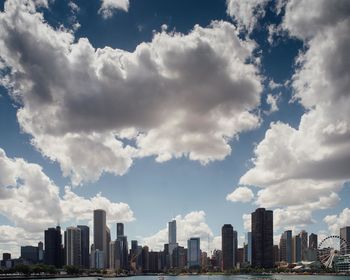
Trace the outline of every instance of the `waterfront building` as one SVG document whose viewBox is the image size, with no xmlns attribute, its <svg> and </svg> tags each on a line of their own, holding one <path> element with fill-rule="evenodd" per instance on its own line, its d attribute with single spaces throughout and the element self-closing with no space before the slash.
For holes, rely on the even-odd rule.
<svg viewBox="0 0 350 280">
<path fill-rule="evenodd" d="M 188 268 L 199 268 L 200 266 L 200 260 L 201 256 L 200 249 L 200 238 L 193 237 L 189 239 L 187 243 L 188 246 L 187 251 L 187 262 Z"/>
<path fill-rule="evenodd" d="M 174 267 L 174 265 L 172 262 L 172 258 L 173 252 L 176 247 L 178 247 L 177 238 L 176 224 L 176 220 L 171 220 L 173 221 L 168 222 L 168 241 L 169 259 L 169 267 Z"/>
<path fill-rule="evenodd" d="M 90 230 L 88 226 L 84 225 L 79 225 L 77 226 L 80 230 L 81 236 L 81 266 L 86 269 L 89 268 L 89 257 L 90 239 Z"/>
<path fill-rule="evenodd" d="M 307 256 L 308 242 L 308 233 L 304 230 L 302 230 L 299 234 L 300 239 L 301 243 L 301 260 L 307 260 Z"/>
<path fill-rule="evenodd" d="M 291 230 L 287 230 L 281 235 L 280 242 L 280 261 L 290 263 L 292 263 L 292 232 Z"/>
<path fill-rule="evenodd" d="M 185 248 L 181 246 L 177 246 L 179 247 L 174 248 L 172 256 L 172 263 L 174 268 L 178 268 L 182 269 L 186 267 L 187 259 L 187 253 Z"/>
<path fill-rule="evenodd" d="M 41 242 L 38 242 L 38 262 L 41 263 L 44 261 L 44 246 L 43 242 L 39 241 Z"/>
<path fill-rule="evenodd" d="M 317 234 L 311 233 L 309 236 L 309 248 L 315 250 L 317 250 L 318 244 L 318 238 Z"/>
<path fill-rule="evenodd" d="M 32 246 L 21 246 L 21 259 L 22 259 L 29 262 L 29 263 L 34 264 L 38 263 L 38 247 Z"/>
<path fill-rule="evenodd" d="M 150 268 L 149 259 L 149 250 L 148 246 L 144 246 L 142 249 L 142 272 L 145 273 L 149 272 Z"/>
<path fill-rule="evenodd" d="M 244 248 L 238 248 L 237 251 L 237 259 L 236 264 L 239 264 L 240 266 L 241 267 L 244 262 Z"/>
<path fill-rule="evenodd" d="M 124 224 L 122 223 L 118 223 L 116 224 L 117 234 L 117 239 L 124 236 Z"/>
<path fill-rule="evenodd" d="M 246 236 L 247 245 L 247 249 L 246 262 L 250 264 L 252 263 L 252 237 L 251 232 L 248 232 Z"/>
<path fill-rule="evenodd" d="M 252 238 L 252 267 L 270 268 L 274 267 L 273 266 L 273 210 L 265 210 L 265 208 L 259 208 L 251 214 Z"/>
<path fill-rule="evenodd" d="M 81 251 L 82 253 L 81 246 L 81 230 L 77 227 L 69 227 L 66 229 L 65 236 L 65 254 L 66 265 L 70 265 L 80 267 L 81 265 Z"/>
<path fill-rule="evenodd" d="M 47 265 L 52 265 L 58 268 L 61 268 L 63 264 L 63 256 L 62 237 L 60 225 L 55 228 L 49 228 L 44 232 L 45 244 L 44 263 Z"/>
<path fill-rule="evenodd" d="M 293 236 L 292 241 L 292 261 L 293 263 L 297 263 L 302 261 L 302 240 L 300 236 L 301 235 L 295 235 L 297 236 Z"/>
<path fill-rule="evenodd" d="M 343 247 L 339 249 L 344 250 L 345 250 L 348 255 L 350 252 L 350 226 L 346 226 L 348 227 L 344 227 L 340 229 L 340 236 L 345 242 L 346 240 L 347 246 L 347 248 L 343 246 Z"/>
<path fill-rule="evenodd" d="M 228 271 L 233 269 L 234 265 L 235 254 L 234 247 L 234 232 L 233 228 L 231 224 L 224 224 L 221 231 L 222 241 L 222 270 L 224 271 Z"/>
<path fill-rule="evenodd" d="M 104 268 L 108 267 L 107 266 L 107 233 L 106 218 L 106 214 L 105 210 L 101 209 L 96 209 L 93 213 L 93 220 L 94 224 L 93 225 L 94 230 L 93 234 L 94 238 L 94 247 L 96 253 L 97 251 L 98 259 L 98 265 L 103 267 Z M 100 258 L 103 254 L 104 258 L 103 263 L 102 265 Z M 96 260 L 96 256 L 94 259 Z"/>
<path fill-rule="evenodd" d="M 110 254 L 109 249 L 109 245 L 111 241 L 111 237 L 110 230 L 108 226 L 106 226 L 106 240 L 107 244 L 106 255 L 106 268 L 109 268 L 109 257 L 110 259 L 109 254 Z"/>
<path fill-rule="evenodd" d="M 159 273 L 160 271 L 160 253 L 158 252 L 151 252 L 153 251 L 149 252 L 149 272 L 152 273 Z"/>
</svg>

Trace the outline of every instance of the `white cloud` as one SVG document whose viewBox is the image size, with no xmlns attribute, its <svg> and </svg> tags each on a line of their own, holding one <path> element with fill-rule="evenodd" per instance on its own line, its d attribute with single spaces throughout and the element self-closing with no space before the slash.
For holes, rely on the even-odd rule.
<svg viewBox="0 0 350 280">
<path fill-rule="evenodd" d="M 187 34 L 163 31 L 155 34 L 151 42 L 138 45 L 133 53 L 113 48 L 94 49 L 86 37 L 76 40 L 71 32 L 63 29 L 55 30 L 44 21 L 43 15 L 35 12 L 35 6 L 28 7 L 24 4 L 33 2 L 13 0 L 5 3 L 5 11 L 0 16 L 0 54 L 5 64 L 12 71 L 1 78 L 2 84 L 9 89 L 11 96 L 21 103 L 17 116 L 22 130 L 32 136 L 32 144 L 45 156 L 59 163 L 65 176 L 70 176 L 74 185 L 89 181 L 95 181 L 106 171 L 120 176 L 129 170 L 134 158 L 153 156 L 160 162 L 184 156 L 204 164 L 216 160 L 221 160 L 231 153 L 230 141 L 242 132 L 256 128 L 260 123 L 259 116 L 251 111 L 259 106 L 262 87 L 258 66 L 247 63 L 255 46 L 254 41 L 238 39 L 236 29 L 231 23 L 216 21 L 206 28 L 196 26 Z"/>
<path fill-rule="evenodd" d="M 208 250 L 211 251 L 215 249 L 220 249 L 221 247 L 220 237 L 214 237 L 212 231 L 206 223 L 205 218 L 205 211 L 194 211 L 189 213 L 183 217 L 180 215 L 176 216 L 175 218 L 177 225 L 177 242 L 180 244 L 178 245 L 187 247 L 187 240 L 192 237 L 200 237 L 201 248 L 204 252 Z M 156 250 L 162 250 L 165 243 L 168 243 L 168 231 L 167 226 L 151 236 L 143 238 L 143 243 L 148 245 L 151 249 Z M 210 242 L 208 248 L 208 237 Z"/>
<path fill-rule="evenodd" d="M 341 212 L 337 215 L 327 215 L 323 220 L 328 226 L 329 231 L 333 234 L 335 234 L 339 235 L 340 229 L 341 228 L 343 227 L 350 226 L 350 209 L 348 208 L 344 208 L 342 212 Z"/>
<path fill-rule="evenodd" d="M 226 200 L 232 201 L 235 202 L 249 202 L 254 198 L 254 194 L 250 188 L 244 186 L 242 187 L 238 187 L 231 193 L 226 196 Z"/>
<path fill-rule="evenodd" d="M 85 198 L 77 195 L 67 186 L 62 199 L 59 195 L 59 188 L 47 176 L 39 165 L 27 162 L 21 158 L 9 158 L 0 147 L 0 214 L 6 217 L 14 226 L 6 225 L 0 225 L 0 241 L 3 250 L 10 249 L 16 254 L 20 245 L 29 245 L 37 242 L 43 239 L 43 233 L 44 229 L 57 225 L 59 223 L 71 223 L 75 224 L 82 221 L 86 222 L 92 219 L 93 210 L 99 208 L 106 209 L 108 222 L 113 222 L 120 221 L 129 222 L 134 220 L 133 212 L 127 204 L 123 203 L 115 203 L 100 194 L 98 194 L 90 198 Z"/>
<path fill-rule="evenodd" d="M 115 203 L 104 197 L 99 193 L 95 196 L 90 198 L 86 198 L 79 196 L 72 191 L 70 187 L 65 187 L 65 191 L 60 203 L 63 214 L 65 220 L 92 220 L 93 210 L 96 209 L 103 209 L 106 211 L 107 223 L 124 222 L 129 222 L 135 220 L 133 213 L 128 204 L 124 203 Z"/>
<path fill-rule="evenodd" d="M 129 7 L 129 0 L 101 0 L 101 7 L 98 12 L 100 14 L 101 14 L 104 19 L 107 19 L 112 17 L 116 9 L 117 10 L 122 10 L 126 12 L 128 11 Z"/>
<path fill-rule="evenodd" d="M 350 47 L 350 17 L 348 12 L 350 8 L 350 1 L 288 1 L 286 8 L 286 13 L 283 20 L 283 27 L 292 35 L 302 39 L 307 47 L 298 57 L 295 74 L 292 81 L 292 86 L 294 90 L 294 101 L 298 101 L 305 107 L 306 111 L 302 117 L 299 125 L 296 129 L 282 122 L 272 123 L 264 138 L 255 148 L 254 166 L 240 178 L 240 184 L 258 186 L 263 189 L 257 193 L 257 202 L 259 206 L 274 207 L 283 207 L 279 210 L 277 218 L 281 227 L 295 224 L 301 226 L 314 222 L 312 218 L 312 212 L 319 209 L 325 209 L 336 206 L 339 201 L 338 193 L 345 182 L 349 181 L 350 167 L 350 111 L 349 80 L 350 66 L 347 51 Z M 302 210 L 306 209 L 304 217 L 298 217 L 296 209 Z"/>
<path fill-rule="evenodd" d="M 274 95 L 270 94 L 268 94 L 266 99 L 266 103 L 270 106 L 270 110 L 267 112 L 265 113 L 270 114 L 274 112 L 277 112 L 279 110 L 278 106 L 278 102 L 281 96 L 281 94 Z"/>
<path fill-rule="evenodd" d="M 233 0 L 226 0 L 227 8 L 227 13 L 237 21 L 238 27 L 242 30 L 247 30 L 250 34 L 256 26 L 259 18 L 264 17 L 265 13 L 265 7 L 269 0 L 251 0 L 247 1 Z"/>
<path fill-rule="evenodd" d="M 244 214 L 242 215 L 243 223 L 245 231 L 250 232 L 251 230 L 251 214 Z"/>
</svg>

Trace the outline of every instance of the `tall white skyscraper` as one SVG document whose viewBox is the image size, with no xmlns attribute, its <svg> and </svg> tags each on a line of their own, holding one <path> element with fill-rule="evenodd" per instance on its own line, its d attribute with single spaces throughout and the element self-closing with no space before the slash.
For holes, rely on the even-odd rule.
<svg viewBox="0 0 350 280">
<path fill-rule="evenodd" d="M 168 223 L 168 242 L 169 244 L 173 244 L 177 242 L 176 239 L 176 220 L 173 220 Z"/>
<path fill-rule="evenodd" d="M 82 262 L 81 261 L 81 231 L 79 228 L 75 227 L 69 227 L 66 229 L 65 236 L 65 245 L 66 251 L 65 249 L 66 257 L 66 264 L 69 265 L 77 266 L 81 266 Z"/>
<path fill-rule="evenodd" d="M 168 240 L 169 246 L 168 244 L 169 251 L 170 260 L 169 258 L 170 263 L 170 266 L 173 267 L 172 258 L 173 260 L 172 255 L 175 248 L 179 246 L 178 245 L 176 241 L 176 220 L 173 220 L 168 223 Z"/>
<path fill-rule="evenodd" d="M 107 235 L 106 218 L 106 214 L 105 210 L 99 209 L 95 210 L 94 211 L 94 246 L 95 250 L 99 252 L 99 262 L 100 266 L 106 267 L 108 263 L 107 254 L 108 250 L 107 246 L 110 244 L 107 244 Z M 100 258 L 101 260 L 101 255 L 104 255 L 104 260 L 103 266 L 101 263 Z"/>
</svg>

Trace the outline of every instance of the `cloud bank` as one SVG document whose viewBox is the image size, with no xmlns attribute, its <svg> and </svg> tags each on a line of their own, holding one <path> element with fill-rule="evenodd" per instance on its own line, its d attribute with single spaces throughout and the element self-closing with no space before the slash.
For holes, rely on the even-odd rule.
<svg viewBox="0 0 350 280">
<path fill-rule="evenodd" d="M 253 112 L 259 106 L 262 87 L 258 64 L 246 62 L 254 60 L 252 53 L 256 45 L 253 41 L 238 39 L 236 28 L 231 23 L 216 21 L 206 28 L 197 25 L 187 34 L 163 31 L 155 34 L 151 42 L 139 44 L 133 52 L 109 48 L 95 49 L 86 38 L 75 38 L 72 32 L 63 28 L 55 29 L 48 25 L 41 14 L 35 10 L 35 6 L 30 0 L 22 1 L 15 0 L 6 2 L 4 12 L 0 14 L 0 51 L 3 68 L 1 82 L 21 105 L 17 115 L 21 129 L 32 136 L 32 143 L 43 155 L 60 164 L 64 176 L 70 176 L 73 184 L 77 185 L 87 181 L 95 181 L 105 172 L 121 175 L 127 172 L 135 158 L 153 156 L 160 162 L 184 156 L 204 164 L 217 160 L 221 160 L 231 153 L 230 141 L 242 132 L 256 128 L 260 123 L 259 116 Z"/>
</svg>

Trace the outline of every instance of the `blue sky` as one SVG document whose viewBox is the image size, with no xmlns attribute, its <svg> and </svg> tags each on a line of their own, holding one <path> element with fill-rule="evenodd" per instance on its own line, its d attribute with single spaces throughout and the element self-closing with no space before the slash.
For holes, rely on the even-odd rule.
<svg viewBox="0 0 350 280">
<path fill-rule="evenodd" d="M 231 223 L 241 236 L 249 229 L 243 222 L 254 209 L 260 206 L 275 210 L 275 236 L 285 229 L 306 230 L 324 235 L 350 224 L 349 195 L 348 181 L 350 172 L 349 71 L 346 48 L 349 44 L 349 3 L 338 0 L 329 14 L 329 1 L 199 1 L 136 1 L 130 0 L 102 1 L 27 1 L 0 1 L 1 14 L 0 45 L 0 146 L 2 150 L 0 166 L 0 198 L 3 202 L 0 211 L 1 251 L 10 250 L 18 254 L 18 246 L 42 239 L 42 230 L 59 222 L 63 227 L 81 223 L 91 224 L 92 208 L 106 208 L 114 237 L 116 221 L 124 221 L 127 236 L 157 249 L 166 241 L 166 222 L 177 217 L 180 243 L 196 234 L 204 239 L 210 235 L 211 248 L 219 246 L 221 225 Z M 314 16 L 307 15 L 311 8 Z"/>
</svg>

